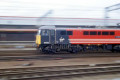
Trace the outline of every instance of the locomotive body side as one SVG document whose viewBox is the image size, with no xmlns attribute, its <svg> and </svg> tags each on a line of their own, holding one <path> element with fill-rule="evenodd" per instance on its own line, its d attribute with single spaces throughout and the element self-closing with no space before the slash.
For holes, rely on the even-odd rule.
<svg viewBox="0 0 120 80">
<path fill-rule="evenodd" d="M 106 30 L 102 29 L 88 29 L 90 30 L 86 29 L 80 29 L 82 30 L 78 29 L 79 30 L 76 29 L 74 30 L 73 31 L 73 35 L 71 36 L 69 36 L 69 40 L 71 44 L 120 44 L 120 30 L 116 30 L 104 29 Z"/>
</svg>

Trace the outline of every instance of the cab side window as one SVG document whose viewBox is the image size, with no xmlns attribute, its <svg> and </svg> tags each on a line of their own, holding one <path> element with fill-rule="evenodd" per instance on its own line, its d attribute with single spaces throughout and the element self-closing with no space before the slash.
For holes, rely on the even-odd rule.
<svg viewBox="0 0 120 80">
<path fill-rule="evenodd" d="M 41 33 L 42 36 L 48 36 L 49 34 L 49 30 L 42 30 Z"/>
<path fill-rule="evenodd" d="M 51 35 L 55 35 L 55 31 L 53 30 L 51 30 Z"/>
</svg>

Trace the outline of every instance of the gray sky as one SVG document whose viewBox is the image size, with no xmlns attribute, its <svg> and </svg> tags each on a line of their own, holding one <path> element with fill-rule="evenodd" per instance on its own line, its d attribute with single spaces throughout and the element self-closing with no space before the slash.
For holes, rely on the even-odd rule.
<svg viewBox="0 0 120 80">
<path fill-rule="evenodd" d="M 0 16 L 22 16 L 35 17 L 39 17 L 47 12 L 47 11 L 52 9 L 53 10 L 53 14 L 48 15 L 48 17 L 65 17 L 82 18 L 103 18 L 104 14 L 103 15 L 104 11 L 104 7 L 110 6 L 116 4 L 120 3 L 120 0 L 0 0 Z M 120 9 L 119 11 L 115 11 L 110 13 L 110 18 L 116 18 L 120 19 L 120 16 L 118 14 L 120 13 Z"/>
</svg>

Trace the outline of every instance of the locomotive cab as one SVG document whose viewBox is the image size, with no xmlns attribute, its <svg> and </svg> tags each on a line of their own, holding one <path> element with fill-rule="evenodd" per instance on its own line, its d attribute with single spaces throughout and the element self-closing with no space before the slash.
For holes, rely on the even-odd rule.
<svg viewBox="0 0 120 80">
<path fill-rule="evenodd" d="M 40 27 L 36 36 L 36 41 L 37 47 L 40 47 L 40 45 L 45 45 L 43 46 L 51 44 L 55 44 L 55 27 L 53 26 L 43 26 L 41 27 Z"/>
</svg>

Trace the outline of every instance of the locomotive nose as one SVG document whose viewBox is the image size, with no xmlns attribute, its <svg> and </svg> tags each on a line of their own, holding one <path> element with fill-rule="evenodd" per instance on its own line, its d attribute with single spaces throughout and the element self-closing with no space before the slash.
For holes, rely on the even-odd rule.
<svg viewBox="0 0 120 80">
<path fill-rule="evenodd" d="M 36 35 L 36 43 L 38 47 L 41 43 L 41 35 Z"/>
</svg>

